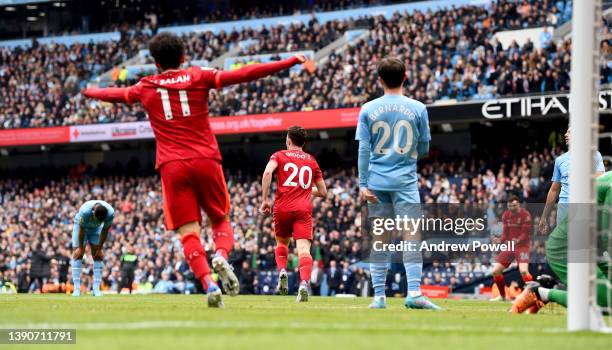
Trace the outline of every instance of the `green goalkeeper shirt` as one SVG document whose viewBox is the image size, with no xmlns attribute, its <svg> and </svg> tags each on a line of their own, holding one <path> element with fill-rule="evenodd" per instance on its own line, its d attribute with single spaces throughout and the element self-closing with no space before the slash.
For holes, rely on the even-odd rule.
<svg viewBox="0 0 612 350">
<path fill-rule="evenodd" d="M 597 178 L 596 183 L 596 198 L 598 210 L 598 229 L 600 233 L 605 232 L 609 230 L 609 224 L 612 207 L 612 170 L 603 174 Z"/>
<path fill-rule="evenodd" d="M 597 225 L 599 242 L 599 247 L 607 248 L 607 244 L 609 235 L 610 223 L 610 219 L 612 208 L 612 170 L 603 174 L 596 179 L 596 196 L 598 219 Z M 567 261 L 568 218 L 566 218 L 556 227 L 550 235 L 547 244 L 547 255 L 548 259 L 557 262 Z M 573 206 L 578 204 L 569 204 Z"/>
</svg>

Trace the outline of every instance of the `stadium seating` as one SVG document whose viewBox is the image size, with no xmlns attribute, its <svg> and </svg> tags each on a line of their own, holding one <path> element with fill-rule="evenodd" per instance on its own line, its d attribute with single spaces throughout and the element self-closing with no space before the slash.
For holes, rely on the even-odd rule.
<svg viewBox="0 0 612 350">
<path fill-rule="evenodd" d="M 239 42 L 252 41 L 251 45 L 240 49 L 239 55 L 286 52 L 301 49 L 319 50 L 351 28 L 358 27 L 369 29 L 369 36 L 334 53 L 319 62 L 315 73 L 299 72 L 281 74 L 249 84 L 243 84 L 212 93 L 210 101 L 210 115 L 218 116 L 349 107 L 357 106 L 379 94 L 375 72 L 377 60 L 386 55 L 398 55 L 406 61 L 408 68 L 407 95 L 428 103 L 450 99 L 462 100 L 489 98 L 493 96 L 550 91 L 567 91 L 569 85 L 570 41 L 547 44 L 541 48 L 531 42 L 520 47 L 514 44 L 504 48 L 493 38 L 494 33 L 501 30 L 547 25 L 559 25 L 568 19 L 565 9 L 572 7 L 563 2 L 502 1 L 488 7 L 466 6 L 426 12 L 397 13 L 390 18 L 376 16 L 320 23 L 314 18 L 307 23 L 232 31 L 186 33 L 182 36 L 187 44 L 187 61 L 198 60 L 211 61 Z M 71 45 L 41 44 L 24 50 L 0 49 L 0 129 L 132 121 L 145 119 L 146 115 L 140 106 L 111 105 L 86 100 L 77 92 L 98 75 L 115 67 L 113 74 L 118 85 L 133 83 L 124 73 L 122 63 L 139 52 L 155 30 L 141 24 L 122 31 L 120 41 L 104 41 L 86 45 L 77 43 Z M 602 62 L 602 82 L 610 82 L 610 67 Z M 609 47 L 612 37 L 607 27 L 603 44 Z"/>
<path fill-rule="evenodd" d="M 197 3 L 181 2 L 158 2 L 142 4 L 126 3 L 122 10 L 123 16 L 105 18 L 101 21 L 71 22 L 66 20 L 56 23 L 51 23 L 48 29 L 49 34 L 55 36 L 64 36 L 98 32 L 110 32 L 123 30 L 125 26 L 133 26 L 145 23 L 152 30 L 168 26 L 187 25 L 196 23 L 209 24 L 230 21 L 261 19 L 279 17 L 293 16 L 315 12 L 346 10 L 381 5 L 390 2 L 386 0 L 311 0 L 307 1 L 293 0 L 282 0 L 271 3 L 263 3 L 239 1 L 204 2 Z M 74 4 L 67 4 L 68 11 L 76 11 L 75 16 L 84 15 L 90 15 L 92 7 L 86 7 L 87 11 L 81 14 L 82 8 L 70 6 Z M 102 2 L 99 7 L 92 6 L 94 11 L 106 12 L 110 10 L 112 12 L 115 4 L 111 4 Z M 7 0 L 10 4 L 13 0 Z M 197 17 L 193 16 L 197 13 Z"/>
<path fill-rule="evenodd" d="M 38 290 L 44 281 L 51 285 L 65 284 L 69 271 L 66 262 L 69 257 L 73 215 L 83 201 L 102 195 L 117 210 L 105 259 L 104 284 L 109 291 L 118 291 L 120 258 L 126 247 L 133 247 L 139 260 L 135 276 L 139 292 L 194 292 L 196 287 L 181 251 L 178 237 L 163 228 L 163 214 L 159 178 L 155 176 L 131 175 L 115 175 L 126 171 L 93 170 L 83 165 L 68 171 L 60 171 L 46 179 L 21 180 L 14 177 L 0 181 L 0 280 L 12 281 L 23 292 Z M 547 188 L 557 150 L 537 152 L 523 152 L 520 157 L 493 162 L 487 159 L 430 160 L 422 167 L 419 188 L 424 201 L 440 203 L 498 203 L 509 193 L 515 194 L 525 201 L 541 200 Z M 330 195 L 326 200 L 315 199 L 313 256 L 322 281 L 333 259 L 347 276 L 347 281 L 337 293 L 368 294 L 367 272 L 363 268 L 360 203 L 364 200 L 356 195 L 358 189 L 354 168 L 326 175 Z M 242 293 L 272 293 L 277 277 L 273 251 L 274 243 L 271 217 L 264 217 L 258 213 L 261 191 L 260 180 L 230 175 L 231 219 L 235 228 L 236 244 L 230 258 L 242 282 Z M 492 266 L 487 257 L 464 257 L 453 264 L 434 263 L 424 268 L 423 284 L 459 287 L 490 275 Z M 534 261 L 543 261 L 543 247 L 537 238 L 533 247 Z M 52 261 L 41 268 L 30 266 L 34 255 Z M 291 248 L 288 268 L 293 271 L 297 268 L 295 251 Z M 210 253 L 213 249 L 210 235 L 206 235 L 205 249 Z M 324 283 L 314 284 L 316 293 L 327 292 Z M 397 273 L 403 273 L 400 265 Z"/>
</svg>

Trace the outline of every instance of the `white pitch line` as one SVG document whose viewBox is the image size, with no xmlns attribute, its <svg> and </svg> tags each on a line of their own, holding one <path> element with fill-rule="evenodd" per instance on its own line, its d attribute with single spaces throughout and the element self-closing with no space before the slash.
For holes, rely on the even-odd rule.
<svg viewBox="0 0 612 350">
<path fill-rule="evenodd" d="M 301 330 L 374 330 L 383 331 L 387 330 L 400 331 L 432 331 L 437 332 L 460 331 L 474 331 L 481 332 L 485 331 L 513 334 L 518 332 L 527 333 L 566 333 L 564 328 L 548 328 L 540 329 L 503 327 L 499 328 L 491 327 L 471 327 L 459 325 L 429 326 L 404 325 L 400 326 L 382 326 L 366 324 L 360 325 L 349 323 L 326 323 L 284 322 L 256 322 L 238 321 L 234 322 L 222 321 L 186 321 L 176 320 L 174 321 L 156 321 L 109 323 L 34 323 L 12 324 L 0 324 L 0 328 L 11 329 L 66 329 L 89 330 L 128 330 L 159 329 L 163 328 L 170 329 L 185 328 L 222 330 L 241 329 L 268 329 L 277 328 Z"/>
</svg>

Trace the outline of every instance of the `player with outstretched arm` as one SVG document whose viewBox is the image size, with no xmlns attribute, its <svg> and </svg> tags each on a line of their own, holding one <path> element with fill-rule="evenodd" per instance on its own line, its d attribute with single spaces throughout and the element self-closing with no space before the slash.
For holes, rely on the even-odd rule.
<svg viewBox="0 0 612 350">
<path fill-rule="evenodd" d="M 288 248 L 292 236 L 295 241 L 298 254 L 298 265 L 300 281 L 297 302 L 307 302 L 309 294 L 308 289 L 313 261 L 310 250 L 313 237 L 312 230 L 312 196 L 327 197 L 327 189 L 320 169 L 314 157 L 303 150 L 307 137 L 307 133 L 305 129 L 299 126 L 291 126 L 288 131 L 286 139 L 287 149 L 274 153 L 266 166 L 262 179 L 262 202 L 260 210 L 263 214 L 271 214 L 272 208 L 269 199 L 270 188 L 273 174 L 277 172 L 277 188 L 273 216 L 275 237 L 277 244 L 274 252 L 279 273 L 278 293 L 284 295 L 288 294 L 288 276 L 286 271 L 288 255 Z"/>
<path fill-rule="evenodd" d="M 102 296 L 100 288 L 103 270 L 103 262 L 104 256 L 102 248 L 108 236 L 108 233 L 114 218 L 114 209 L 109 203 L 99 200 L 91 200 L 84 203 L 79 209 L 75 216 L 72 237 L 73 252 L 71 264 L 72 268 L 72 278 L 74 286 L 73 296 L 80 296 L 81 288 L 81 275 L 83 264 L 83 258 L 85 251 L 85 244 L 89 242 L 90 251 L 94 261 L 93 266 L 93 279 L 92 294 L 95 296 Z"/>
<path fill-rule="evenodd" d="M 233 71 L 222 71 L 212 68 L 191 67 L 181 70 L 184 60 L 184 42 L 177 36 L 166 31 L 153 37 L 149 43 L 149 49 L 160 74 L 144 77 L 135 85 L 125 88 L 88 89 L 83 93 L 88 97 L 110 102 L 141 103 L 148 114 L 157 144 L 156 166 L 161 176 L 166 229 L 179 231 L 185 257 L 190 267 L 207 292 L 209 307 L 223 307 L 221 291 L 212 277 L 206 255 L 200 239 L 201 221 L 200 209 L 205 211 L 211 224 L 216 251 L 212 263 L 221 280 L 224 291 L 233 297 L 239 293 L 239 282 L 227 260 L 234 243 L 234 232 L 229 220 L 230 202 L 221 162 L 221 156 L 216 138 L 211 129 L 208 113 L 208 97 L 210 89 L 220 89 L 226 86 L 255 80 L 289 68 L 306 60 L 301 54 L 285 60 L 262 64 L 252 64 Z"/>
</svg>

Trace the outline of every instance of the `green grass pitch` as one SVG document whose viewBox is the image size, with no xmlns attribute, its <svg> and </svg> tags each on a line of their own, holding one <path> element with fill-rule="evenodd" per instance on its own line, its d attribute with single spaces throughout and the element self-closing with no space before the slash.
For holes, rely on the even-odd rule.
<svg viewBox="0 0 612 350">
<path fill-rule="evenodd" d="M 561 308 L 547 308 L 537 315 L 514 315 L 507 312 L 511 304 L 464 300 L 436 300 L 445 310 L 440 312 L 404 309 L 402 298 L 390 298 L 387 310 L 367 310 L 368 298 L 334 298 L 314 297 L 307 303 L 296 304 L 293 297 L 267 296 L 239 296 L 235 298 L 225 297 L 225 309 L 208 309 L 203 295 L 107 295 L 101 298 L 86 296 L 75 298 L 68 295 L 0 295 L 0 329 L 34 327 L 65 328 L 77 328 L 77 345 L 0 345 L 0 349 L 27 349 L 34 348 L 55 349 L 165 349 L 174 350 L 197 349 L 309 349 L 313 350 L 332 349 L 421 349 L 425 350 L 450 349 L 580 349 L 612 349 L 612 335 L 565 332 L 565 311 Z"/>
</svg>

